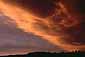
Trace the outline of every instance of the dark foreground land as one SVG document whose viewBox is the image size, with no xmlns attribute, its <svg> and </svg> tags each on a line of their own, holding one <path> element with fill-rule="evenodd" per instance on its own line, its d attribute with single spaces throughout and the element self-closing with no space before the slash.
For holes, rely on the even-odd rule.
<svg viewBox="0 0 85 57">
<path fill-rule="evenodd" d="M 75 51 L 75 52 L 66 52 L 66 53 L 62 52 L 61 53 L 50 53 L 50 52 L 33 52 L 33 53 L 29 53 L 24 55 L 9 55 L 9 56 L 6 56 L 6 57 L 85 57 L 85 52 Z M 5 57 L 5 56 L 4 57 Z"/>
</svg>

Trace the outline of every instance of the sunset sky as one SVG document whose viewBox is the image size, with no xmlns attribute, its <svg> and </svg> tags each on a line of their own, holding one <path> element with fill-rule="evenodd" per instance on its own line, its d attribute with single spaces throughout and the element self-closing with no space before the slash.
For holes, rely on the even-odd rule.
<svg viewBox="0 0 85 57">
<path fill-rule="evenodd" d="M 84 22 L 85 17 L 84 13 L 83 15 L 80 14 L 81 10 L 75 12 L 75 10 L 79 10 L 75 8 L 77 6 L 82 4 L 76 4 L 79 3 L 72 0 L 70 4 L 70 2 L 66 0 L 64 1 L 60 0 L 59 3 L 57 0 L 56 2 L 53 0 L 21 0 L 0 0 L 0 55 L 13 54 L 21 54 L 25 53 L 41 51 L 41 52 L 44 51 L 54 52 L 69 51 L 69 52 L 78 50 L 83 51 L 85 51 L 85 33 L 85 27 Z M 75 2 L 74 4 L 72 3 Z M 82 7 L 77 7 L 80 8 Z M 76 9 L 73 9 L 74 8 Z"/>
</svg>

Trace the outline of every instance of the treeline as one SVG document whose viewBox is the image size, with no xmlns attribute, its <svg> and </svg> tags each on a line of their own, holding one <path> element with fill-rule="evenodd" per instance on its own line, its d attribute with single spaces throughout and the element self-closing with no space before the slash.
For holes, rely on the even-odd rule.
<svg viewBox="0 0 85 57">
<path fill-rule="evenodd" d="M 24 55 L 10 55 L 6 57 L 85 57 L 85 52 L 76 51 L 74 52 L 64 52 L 66 53 L 62 52 L 60 53 L 56 53 L 44 52 L 35 52 Z"/>
</svg>

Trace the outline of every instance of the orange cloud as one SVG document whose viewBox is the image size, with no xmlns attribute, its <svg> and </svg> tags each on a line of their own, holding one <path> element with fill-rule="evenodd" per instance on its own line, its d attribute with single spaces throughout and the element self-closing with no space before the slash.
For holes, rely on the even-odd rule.
<svg viewBox="0 0 85 57">
<path fill-rule="evenodd" d="M 34 34 L 35 35 L 41 36 L 42 39 L 46 40 L 54 45 L 59 46 L 65 50 L 69 51 L 73 51 L 78 50 L 85 49 L 85 45 L 81 45 L 77 46 L 75 45 L 71 45 L 64 43 L 61 39 L 62 36 L 61 36 L 57 34 L 56 33 L 54 30 L 53 31 L 51 26 L 55 26 L 54 25 L 50 23 L 50 18 L 49 17 L 45 18 L 47 19 L 45 20 L 42 18 L 37 17 L 34 15 L 22 9 L 17 6 L 12 5 L 3 3 L 4 2 L 0 1 L 0 10 L 7 16 L 8 16 L 16 22 L 18 28 L 19 28 L 26 32 L 30 32 Z M 62 4 L 61 7 L 63 7 Z M 66 10 L 63 11 L 66 12 Z"/>
</svg>

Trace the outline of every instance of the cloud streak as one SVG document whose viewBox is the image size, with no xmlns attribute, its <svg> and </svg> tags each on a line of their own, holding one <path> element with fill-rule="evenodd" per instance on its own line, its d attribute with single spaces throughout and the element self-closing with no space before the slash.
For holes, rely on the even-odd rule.
<svg viewBox="0 0 85 57">
<path fill-rule="evenodd" d="M 47 41 L 44 41 L 46 40 L 39 38 L 41 37 L 36 36 L 29 32 L 27 32 L 29 33 L 25 32 L 17 27 L 16 26 L 16 22 L 15 22 L 7 16 L 6 16 L 2 13 L 0 13 L 0 52 L 1 50 L 0 55 L 11 54 L 9 53 L 12 51 L 14 53 L 11 53 L 12 54 L 17 53 L 17 52 L 20 53 L 24 53 L 24 51 L 25 49 L 25 52 L 29 52 L 36 51 L 34 52 L 39 51 L 52 51 L 59 52 L 62 50 L 59 50 L 60 48 L 56 46 L 53 45 Z M 22 51 L 22 52 L 18 52 L 20 51 Z"/>
</svg>

